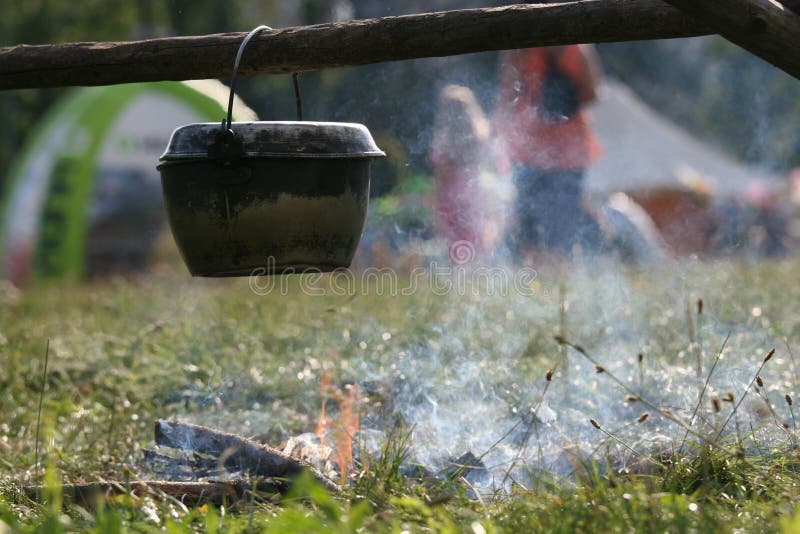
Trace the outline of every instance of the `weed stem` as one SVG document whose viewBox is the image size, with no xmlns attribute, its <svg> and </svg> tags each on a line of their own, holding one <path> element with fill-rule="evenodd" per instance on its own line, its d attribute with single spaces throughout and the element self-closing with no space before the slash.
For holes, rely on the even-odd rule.
<svg viewBox="0 0 800 534">
<path fill-rule="evenodd" d="M 774 347 L 762 361 L 758 369 L 745 390 L 739 400 L 714 437 L 713 442 L 717 442 L 725 428 L 730 421 L 732 417 L 736 414 L 739 407 L 744 400 L 747 394 L 752 387 L 767 362 L 771 359 L 775 352 Z"/>
<path fill-rule="evenodd" d="M 47 339 L 44 357 L 44 362 L 40 392 L 39 405 L 38 403 L 37 418 L 35 440 L 35 454 L 34 469 L 38 471 L 39 461 L 39 439 L 41 423 L 41 415 L 46 387 L 47 371 L 49 356 L 49 347 L 50 341 Z"/>
</svg>

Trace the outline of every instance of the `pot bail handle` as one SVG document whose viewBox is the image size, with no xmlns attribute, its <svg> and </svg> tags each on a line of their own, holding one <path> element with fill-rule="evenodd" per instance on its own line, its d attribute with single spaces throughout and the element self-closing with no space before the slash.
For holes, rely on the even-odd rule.
<svg viewBox="0 0 800 534">
<path fill-rule="evenodd" d="M 249 32 L 241 43 L 236 55 L 230 85 L 230 91 L 227 114 L 227 121 L 223 119 L 222 127 L 223 131 L 230 131 L 232 122 L 232 110 L 235 92 L 235 88 L 239 64 L 245 48 L 248 43 L 255 35 L 264 30 L 272 30 L 271 27 L 264 25 L 260 25 Z"/>
<path fill-rule="evenodd" d="M 241 43 L 236 55 L 230 85 L 230 91 L 227 112 L 227 116 L 222 119 L 219 132 L 215 136 L 214 142 L 209 145 L 208 150 L 209 157 L 213 158 L 225 165 L 230 165 L 244 155 L 244 147 L 242 141 L 231 128 L 232 122 L 232 111 L 235 93 L 235 88 L 239 64 L 245 48 L 249 41 L 258 33 L 263 30 L 273 30 L 268 26 L 264 25 L 260 25 L 248 33 Z"/>
</svg>

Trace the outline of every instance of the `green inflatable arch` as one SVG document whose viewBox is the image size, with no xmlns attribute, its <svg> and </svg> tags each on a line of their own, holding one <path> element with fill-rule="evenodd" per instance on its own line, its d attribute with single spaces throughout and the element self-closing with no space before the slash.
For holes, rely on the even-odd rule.
<svg viewBox="0 0 800 534">
<path fill-rule="evenodd" d="M 220 121 L 225 113 L 226 88 L 216 81 L 186 83 L 168 82 L 74 89 L 48 112 L 12 166 L 0 204 L 0 250 L 3 254 L 0 275 L 17 283 L 35 282 L 45 279 L 81 279 L 84 273 L 85 253 L 88 231 L 88 216 L 101 148 L 116 120 L 135 99 L 146 94 L 155 94 L 172 99 L 205 121 Z M 236 103 L 241 115 L 252 114 L 247 108 Z"/>
</svg>

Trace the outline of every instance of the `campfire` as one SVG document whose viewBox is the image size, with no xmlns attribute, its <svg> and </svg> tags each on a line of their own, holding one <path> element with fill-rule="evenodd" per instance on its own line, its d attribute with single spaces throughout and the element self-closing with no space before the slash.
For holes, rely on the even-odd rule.
<svg viewBox="0 0 800 534">
<path fill-rule="evenodd" d="M 128 481 L 110 481 L 65 485 L 63 490 L 68 500 L 86 506 L 94 506 L 98 500 L 121 494 L 173 498 L 187 505 L 234 503 L 258 495 L 287 493 L 293 479 L 305 473 L 331 493 L 338 493 L 355 477 L 369 472 L 371 461 L 378 451 L 367 452 L 358 440 L 363 397 L 358 384 L 335 385 L 329 373 L 323 373 L 320 379 L 320 412 L 315 431 L 299 434 L 274 447 L 243 436 L 176 420 L 159 419 L 154 422 L 154 448 L 143 448 L 143 471 L 140 476 Z M 441 461 L 436 468 L 409 463 L 403 465 L 402 475 L 417 481 L 431 480 L 462 482 L 470 486 L 469 480 L 485 479 L 486 469 L 480 457 L 468 452 L 459 457 Z M 29 486 L 24 489 L 30 498 L 39 499 L 44 489 L 40 486 Z"/>
</svg>

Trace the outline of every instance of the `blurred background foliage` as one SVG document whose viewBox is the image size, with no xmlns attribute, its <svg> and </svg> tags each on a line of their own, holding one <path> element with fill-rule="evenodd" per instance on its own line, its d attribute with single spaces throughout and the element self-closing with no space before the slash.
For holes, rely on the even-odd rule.
<svg viewBox="0 0 800 534">
<path fill-rule="evenodd" d="M 800 82 L 718 37 L 605 44 L 597 45 L 605 73 L 630 85 L 641 98 L 689 130 L 719 146 L 737 158 L 780 173 L 800 164 Z M 193 35 L 247 30 L 260 23 L 277 27 L 440 10 L 509 4 L 514 2 L 459 0 L 83 0 L 68 3 L 61 0 L 5 0 L 0 26 L 0 45 L 137 39 L 173 35 Z M 307 119 L 353 121 L 367 123 L 381 146 L 393 155 L 375 169 L 374 194 L 384 194 L 404 178 L 424 172 L 437 90 L 446 83 L 463 83 L 473 88 L 488 111 L 493 105 L 498 53 L 481 54 L 398 62 L 306 73 L 301 78 Z M 36 122 L 66 89 L 0 91 L 0 111 L 6 123 L 0 134 L 0 183 L 4 180 L 13 158 Z M 294 119 L 294 100 L 289 76 L 272 76 L 242 80 L 240 94 L 262 119 Z"/>
</svg>

